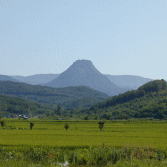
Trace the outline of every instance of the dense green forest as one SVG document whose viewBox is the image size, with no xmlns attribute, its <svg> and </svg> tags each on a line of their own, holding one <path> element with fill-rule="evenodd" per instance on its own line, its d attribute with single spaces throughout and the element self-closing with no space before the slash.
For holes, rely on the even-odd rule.
<svg viewBox="0 0 167 167">
<path fill-rule="evenodd" d="M 9 115 L 14 114 L 18 115 L 19 114 L 24 114 L 29 116 L 31 113 L 31 117 L 32 116 L 39 114 L 44 114 L 42 113 L 48 114 L 52 113 L 54 109 L 55 108 L 49 105 L 39 103 L 28 100 L 22 98 L 14 97 L 10 97 L 5 95 L 1 95 L 0 93 L 0 115 L 1 117 L 6 115 L 7 114 Z"/>
<path fill-rule="evenodd" d="M 44 86 L 36 85 L 32 85 L 23 83 L 8 81 L 0 81 L 0 94 L 9 95 L 7 96 L 15 97 L 19 97 L 23 98 L 37 102 L 42 103 L 54 105 L 55 107 L 59 104 L 63 105 L 66 109 L 77 107 L 89 107 L 95 104 L 108 98 L 109 98 L 109 96 L 105 94 L 85 86 L 68 87 L 64 88 L 55 88 Z M 85 100 L 87 98 L 90 100 Z"/>
<path fill-rule="evenodd" d="M 103 108 L 116 105 L 116 104 L 120 104 L 128 102 L 137 98 L 141 98 L 151 93 L 156 93 L 161 92 L 165 90 L 166 92 L 167 88 L 167 84 L 165 80 L 156 80 L 149 82 L 140 87 L 136 90 L 134 90 L 128 91 L 123 94 L 121 94 L 117 96 L 115 96 L 107 100 L 100 103 L 99 103 L 91 108 L 89 109 L 91 110 L 95 107 L 103 109 L 101 108 Z"/>
<path fill-rule="evenodd" d="M 118 119 L 139 118 L 148 118 L 162 119 L 167 118 L 167 84 L 165 80 L 156 80 L 149 82 L 140 87 L 136 90 L 129 91 L 123 94 L 121 94 L 117 96 L 112 97 L 109 99 L 105 101 L 99 103 L 89 108 L 85 109 L 81 109 L 79 113 L 84 113 L 88 115 L 89 116 L 95 116 L 104 119 Z"/>
<path fill-rule="evenodd" d="M 109 120 L 122 119 L 141 118 L 158 119 L 167 119 L 167 84 L 165 80 L 155 80 L 150 82 L 149 82 L 140 87 L 136 90 L 129 91 L 123 94 L 117 95 L 119 96 L 114 96 L 106 100 L 99 102 L 92 106 L 94 99 L 91 97 L 80 98 L 67 101 L 64 106 L 60 104 L 56 106 L 52 104 L 48 105 L 31 101 L 25 99 L 0 95 L 1 109 L 0 107 L 1 114 L 6 113 L 27 113 L 38 114 L 43 114 L 48 117 L 52 118 L 56 118 L 60 117 L 64 119 L 105 119 Z M 70 87 L 71 95 L 72 96 L 79 94 L 78 92 L 71 92 L 75 90 L 74 87 Z M 84 87 L 78 87 L 78 89 L 81 88 L 81 93 Z M 22 87 L 20 91 L 26 91 Z M 53 92 L 49 92 L 47 93 L 53 94 Z M 36 93 L 39 92 L 37 88 Z M 45 87 L 49 89 L 53 89 L 51 88 Z M 89 105 L 92 107 L 87 107 Z M 14 91 L 14 89 L 11 90 Z"/>
</svg>

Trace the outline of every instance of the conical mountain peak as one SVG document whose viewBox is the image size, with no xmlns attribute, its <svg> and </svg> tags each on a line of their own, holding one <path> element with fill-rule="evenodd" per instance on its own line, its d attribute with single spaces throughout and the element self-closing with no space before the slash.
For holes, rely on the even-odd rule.
<svg viewBox="0 0 167 167">
<path fill-rule="evenodd" d="M 74 62 L 69 68 L 69 70 L 74 71 L 78 71 L 78 74 L 80 71 L 83 75 L 83 71 L 85 73 L 90 73 L 95 72 L 96 73 L 100 73 L 95 67 L 91 61 L 89 60 L 78 60 Z"/>
<path fill-rule="evenodd" d="M 109 95 L 115 95 L 123 92 L 123 90 L 110 81 L 106 76 L 102 74 L 98 71 L 90 60 L 77 60 L 65 71 L 58 76 L 57 78 L 46 84 L 46 86 L 57 87 L 79 86 L 87 86 L 96 90 L 100 91 Z"/>
<path fill-rule="evenodd" d="M 86 60 L 82 59 L 84 60 L 78 60 L 73 63 L 74 66 L 87 67 L 93 66 L 92 62 L 90 60 Z"/>
</svg>

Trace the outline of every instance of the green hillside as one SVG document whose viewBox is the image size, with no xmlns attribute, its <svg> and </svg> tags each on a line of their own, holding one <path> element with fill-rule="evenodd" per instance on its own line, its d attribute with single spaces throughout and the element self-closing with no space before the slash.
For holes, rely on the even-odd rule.
<svg viewBox="0 0 167 167">
<path fill-rule="evenodd" d="M 84 113 L 89 115 L 96 116 L 95 115 L 101 118 L 108 119 L 118 119 L 139 118 L 145 118 L 149 117 L 158 119 L 162 119 L 167 118 L 167 84 L 165 80 L 156 80 L 147 83 L 140 87 L 136 90 L 129 91 L 123 94 L 118 95 L 111 98 L 105 101 L 99 103 L 87 109 L 82 110 L 79 112 Z"/>
<path fill-rule="evenodd" d="M 134 118 L 165 119 L 167 118 L 167 85 L 166 81 L 162 80 L 154 80 L 143 85 L 136 90 L 129 91 L 123 94 L 118 95 L 102 101 L 98 103 L 98 101 L 102 100 L 97 92 L 89 88 L 85 87 L 70 87 L 57 89 L 53 88 L 39 86 L 35 86 L 24 84 L 19 84 L 20 89 L 16 89 L 18 84 L 15 85 L 11 84 L 13 82 L 6 81 L 6 87 L 3 81 L 4 89 L 0 88 L 1 92 L 5 92 L 9 91 L 9 95 L 12 96 L 21 95 L 26 98 L 27 97 L 31 98 L 35 96 L 39 101 L 40 97 L 43 102 L 45 97 L 48 101 L 53 98 L 64 99 L 61 101 L 64 107 L 58 105 L 55 109 L 55 105 L 51 104 L 49 105 L 31 101 L 24 99 L 0 95 L 1 109 L 0 107 L 1 114 L 6 113 L 25 113 L 29 114 L 30 112 L 33 114 L 45 114 L 46 116 L 67 118 L 84 119 L 105 119 L 109 120 Z M 91 98 L 91 90 L 96 98 Z M 4 88 L 11 85 L 14 86 L 7 89 Z M 65 106 L 67 110 L 63 110 Z"/>
<path fill-rule="evenodd" d="M 7 96 L 15 97 L 19 97 L 41 103 L 50 104 L 56 106 L 58 105 L 56 104 L 61 104 L 68 107 L 68 103 L 72 108 L 73 106 L 77 107 L 75 103 L 74 105 L 73 102 L 79 99 L 86 98 L 91 98 L 91 104 L 89 100 L 87 105 L 84 100 L 84 102 L 82 105 L 80 102 L 80 106 L 90 106 L 100 101 L 102 101 L 108 98 L 109 98 L 109 96 L 105 94 L 85 86 L 68 87 L 64 88 L 54 88 L 45 86 L 35 85 L 31 85 L 23 83 L 7 81 L 0 81 L 0 94 L 9 95 Z"/>
<path fill-rule="evenodd" d="M 66 102 L 62 104 L 66 109 L 71 110 L 74 108 L 78 108 L 79 109 L 80 108 L 91 107 L 91 106 L 96 104 L 101 101 L 101 100 L 90 97 L 85 97 L 87 98 L 79 98 L 75 100 L 75 98 L 72 102 L 71 99 L 68 103 L 66 100 Z"/>
<path fill-rule="evenodd" d="M 1 95 L 0 93 L 0 116 L 4 116 L 6 114 L 24 114 L 29 115 L 31 114 L 33 116 L 37 114 L 44 114 L 42 113 L 48 114 L 53 112 L 54 108 L 48 105 L 35 102 L 20 98 L 16 97 L 10 97 L 5 95 Z"/>
</svg>

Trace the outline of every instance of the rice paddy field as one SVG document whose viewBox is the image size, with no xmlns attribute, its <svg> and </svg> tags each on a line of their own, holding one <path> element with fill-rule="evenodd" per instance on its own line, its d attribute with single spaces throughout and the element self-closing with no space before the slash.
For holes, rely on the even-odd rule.
<svg viewBox="0 0 167 167">
<path fill-rule="evenodd" d="M 43 120 L 34 119 L 30 120 L 8 119 L 1 119 L 6 125 L 2 128 L 0 126 L 0 166 L 65 166 L 65 161 L 69 162 L 68 166 L 133 166 L 137 165 L 139 166 L 143 165 L 148 166 L 167 166 L 167 121 L 136 121 L 132 122 L 122 121 L 106 121 L 102 130 L 99 129 L 98 121 L 65 121 Z M 35 123 L 31 131 L 30 129 L 30 122 Z M 64 126 L 66 122 L 70 127 L 66 130 Z M 18 161 L 19 157 L 21 161 Z"/>
</svg>

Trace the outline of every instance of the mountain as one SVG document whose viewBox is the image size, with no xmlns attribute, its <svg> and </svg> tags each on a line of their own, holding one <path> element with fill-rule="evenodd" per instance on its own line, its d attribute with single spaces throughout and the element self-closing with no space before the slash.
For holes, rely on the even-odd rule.
<svg viewBox="0 0 167 167">
<path fill-rule="evenodd" d="M 125 75 L 113 75 L 105 74 L 106 77 L 113 83 L 117 86 L 122 88 L 124 91 L 131 90 L 135 90 L 139 87 L 146 83 L 150 81 L 154 81 L 152 79 L 140 77 L 141 76 Z M 11 76 L 12 78 L 17 79 L 17 82 L 21 82 L 33 85 L 46 85 L 50 83 L 48 82 L 53 82 L 51 81 L 55 79 L 61 74 L 35 74 L 37 75 L 25 76 Z"/>
<path fill-rule="evenodd" d="M 5 75 L 0 75 L 0 81 L 7 81 L 20 82 L 18 80 L 13 78 L 13 77 Z"/>
<path fill-rule="evenodd" d="M 67 100 L 64 104 L 63 102 L 62 104 L 67 110 L 71 110 L 75 108 L 75 110 L 79 108 L 82 108 L 91 107 L 91 106 L 96 104 L 102 101 L 107 100 L 105 99 L 100 99 L 89 97 L 84 97 L 86 98 L 81 98 L 75 99 L 71 101 L 68 102 Z"/>
<path fill-rule="evenodd" d="M 2 115 L 9 114 L 24 114 L 28 115 L 31 114 L 31 116 L 38 114 L 42 114 L 44 113 L 46 114 L 53 111 L 54 109 L 54 108 L 48 105 L 35 102 L 21 98 L 16 97 L 12 97 L 0 94 L 0 100 L 1 104 L 0 111 L 0 118 Z"/>
<path fill-rule="evenodd" d="M 157 80 L 151 81 L 141 86 L 136 90 L 132 90 L 116 96 L 111 97 L 96 104 L 92 106 L 94 100 L 90 95 L 88 98 L 87 94 L 92 95 L 92 89 L 84 86 L 61 88 L 55 88 L 29 85 L 27 84 L 8 81 L 0 81 L 0 99 L 1 104 L 0 111 L 0 115 L 11 114 L 18 114 L 20 113 L 36 115 L 37 114 L 44 114 L 48 116 L 54 116 L 58 115 L 63 118 L 86 119 L 104 119 L 108 120 L 123 119 L 130 119 L 131 121 L 135 121 L 131 118 L 154 119 L 167 119 L 167 81 L 163 80 Z M 55 110 L 55 106 L 43 104 L 16 97 L 10 97 L 20 94 L 29 98 L 30 97 L 37 98 L 38 100 L 44 96 L 50 97 L 54 100 L 62 98 L 66 101 L 64 106 L 65 106 L 71 110 L 59 110 L 62 106 L 56 108 Z M 2 91 L 10 95 L 7 96 L 1 94 Z M 86 108 L 82 108 L 83 104 L 88 104 Z M 98 96 L 98 92 L 96 90 L 94 96 Z M 70 100 L 69 96 L 73 97 L 71 101 Z M 57 91 L 57 99 L 55 97 Z M 74 98 L 78 96 L 80 98 Z M 88 107 L 91 101 L 90 107 Z M 73 108 L 73 110 L 70 109 Z"/>
<path fill-rule="evenodd" d="M 137 88 L 150 81 L 152 81 L 152 79 L 140 77 L 141 76 L 125 75 L 113 75 L 105 74 L 106 77 L 113 83 L 119 87 L 122 87 L 123 89 L 132 90 L 136 90 Z M 13 78 L 19 80 L 16 82 L 21 82 L 33 85 L 43 85 L 57 78 L 60 74 L 35 74 L 37 75 L 25 76 L 27 77 L 21 76 L 10 76 Z"/>
<path fill-rule="evenodd" d="M 113 83 L 104 75 L 99 72 L 94 66 L 91 61 L 87 60 L 77 60 L 65 71 L 62 73 L 56 78 L 50 82 L 44 85 L 46 86 L 55 87 L 59 87 L 78 86 L 87 86 L 91 88 L 107 94 L 111 96 L 116 95 L 117 95 L 126 91 L 126 90 L 117 86 Z"/>
<path fill-rule="evenodd" d="M 70 106 L 65 104 L 70 104 L 71 107 L 75 107 L 75 106 L 72 101 L 78 100 L 84 98 L 92 98 L 92 105 L 96 103 L 104 100 L 108 98 L 109 98 L 109 96 L 101 92 L 97 91 L 85 86 L 70 87 L 62 88 L 55 88 L 44 86 L 36 85 L 32 85 L 24 83 L 15 82 L 9 81 L 0 81 L 0 94 L 6 95 L 14 97 L 18 97 L 23 98 L 37 102 L 54 105 L 55 106 L 59 104 L 61 104 L 68 107 Z M 83 101 L 82 105 L 78 104 L 81 106 L 91 106 L 90 101 L 88 102 Z"/>
<path fill-rule="evenodd" d="M 20 82 L 22 82 L 33 85 L 39 85 L 47 83 L 51 81 L 60 75 L 58 74 L 35 74 L 37 75 L 25 76 L 27 77 L 21 76 L 10 76 L 13 77 L 15 79 L 16 79 Z"/>
<path fill-rule="evenodd" d="M 123 88 L 127 88 L 129 90 L 133 90 L 131 89 L 135 90 L 139 88 L 141 86 L 148 82 L 153 81 L 152 79 L 140 77 L 141 76 L 125 75 L 112 75 L 106 74 L 105 76 L 112 82 L 118 86 Z"/>
<path fill-rule="evenodd" d="M 128 91 L 123 94 L 121 94 L 117 96 L 112 97 L 93 106 L 87 109 L 81 110 L 80 110 L 79 114 L 82 113 L 94 115 L 98 115 L 100 118 L 105 119 L 117 119 L 138 118 L 148 118 L 163 119 L 167 119 L 167 83 L 166 81 L 162 79 L 163 80 L 157 80 L 151 81 L 138 88 L 137 90 Z"/>
</svg>

